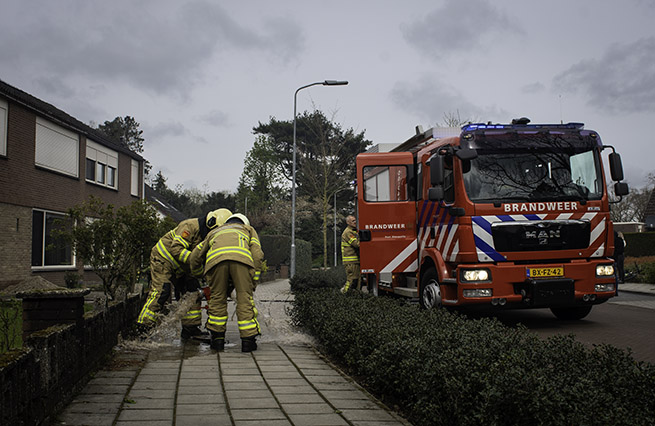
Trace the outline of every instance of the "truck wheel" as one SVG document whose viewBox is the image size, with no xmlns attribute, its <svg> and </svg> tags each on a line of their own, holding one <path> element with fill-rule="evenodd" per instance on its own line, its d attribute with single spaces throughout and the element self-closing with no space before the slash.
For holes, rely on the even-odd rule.
<svg viewBox="0 0 655 426">
<path fill-rule="evenodd" d="M 429 268 L 423 275 L 421 279 L 419 301 L 421 307 L 425 309 L 442 308 L 442 297 L 437 273 L 434 268 Z"/>
<path fill-rule="evenodd" d="M 551 308 L 551 312 L 560 320 L 579 320 L 585 317 L 589 314 L 592 309 L 592 306 L 583 306 L 581 307 L 569 307 L 555 308 Z"/>
</svg>

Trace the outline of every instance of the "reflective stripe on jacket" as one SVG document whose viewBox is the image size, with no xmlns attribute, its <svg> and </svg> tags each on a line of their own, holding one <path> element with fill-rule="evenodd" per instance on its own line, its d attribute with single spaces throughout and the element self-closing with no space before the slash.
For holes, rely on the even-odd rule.
<svg viewBox="0 0 655 426">
<path fill-rule="evenodd" d="M 255 269 L 255 274 L 261 270 L 264 255 L 261 249 L 261 245 L 255 229 L 248 225 L 233 223 L 229 223 L 214 229 L 209 233 L 204 241 L 198 244 L 191 254 L 190 261 L 191 270 L 195 273 L 204 268 L 204 272 L 209 271 L 212 267 L 221 262 L 227 260 L 237 261 L 245 264 Z"/>
<path fill-rule="evenodd" d="M 178 271 L 186 269 L 189 262 L 189 257 L 193 248 L 202 241 L 200 233 L 199 218 L 187 219 L 179 223 L 177 227 L 164 235 L 158 242 L 156 246 L 158 253 L 171 264 Z"/>
<path fill-rule="evenodd" d="M 341 242 L 342 259 L 343 263 L 359 263 L 359 238 L 356 228 L 348 226 L 342 233 Z"/>
</svg>

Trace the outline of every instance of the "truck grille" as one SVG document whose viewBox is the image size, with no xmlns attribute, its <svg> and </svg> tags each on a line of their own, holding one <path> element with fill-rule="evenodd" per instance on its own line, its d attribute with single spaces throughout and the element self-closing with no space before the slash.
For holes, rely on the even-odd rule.
<svg viewBox="0 0 655 426">
<path fill-rule="evenodd" d="M 493 223 L 491 228 L 495 249 L 500 252 L 540 251 L 553 250 L 583 249 L 589 246 L 591 229 L 590 222 L 585 220 L 544 220 L 542 221 L 507 222 Z"/>
</svg>

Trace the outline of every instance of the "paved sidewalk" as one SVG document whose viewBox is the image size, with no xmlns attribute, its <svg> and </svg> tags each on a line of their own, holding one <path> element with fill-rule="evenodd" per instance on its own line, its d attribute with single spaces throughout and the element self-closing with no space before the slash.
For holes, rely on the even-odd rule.
<svg viewBox="0 0 655 426">
<path fill-rule="evenodd" d="M 288 279 L 260 284 L 255 294 L 262 330 L 257 352 L 241 354 L 234 305 L 230 303 L 226 350 L 219 353 L 211 351 L 207 344 L 191 341 L 182 344 L 176 336 L 166 343 L 144 345 L 130 344 L 119 345 L 111 362 L 91 380 L 83 390 L 53 423 L 71 425 L 202 425 L 264 425 L 268 426 L 287 425 L 410 425 L 325 361 L 311 345 L 311 339 L 291 328 L 285 310 L 293 296 L 289 291 Z"/>
<path fill-rule="evenodd" d="M 624 291 L 627 292 L 645 294 L 651 295 L 655 295 L 655 284 L 633 283 L 623 283 L 618 285 L 619 293 Z"/>
</svg>

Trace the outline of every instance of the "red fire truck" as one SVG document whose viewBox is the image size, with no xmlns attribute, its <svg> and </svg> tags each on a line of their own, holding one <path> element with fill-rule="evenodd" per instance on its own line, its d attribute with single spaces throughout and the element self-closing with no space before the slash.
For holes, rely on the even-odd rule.
<svg viewBox="0 0 655 426">
<path fill-rule="evenodd" d="M 357 156 L 358 212 L 362 279 L 374 294 L 392 294 L 415 299 L 425 308 L 483 305 L 498 308 L 550 308 L 559 319 L 581 319 L 589 313 L 593 305 L 603 303 L 616 294 L 616 280 L 611 256 L 614 248 L 612 224 L 609 215 L 609 200 L 601 152 L 607 148 L 612 152 L 607 156 L 615 193 L 619 198 L 628 193 L 620 157 L 611 146 L 603 145 L 597 132 L 585 129 L 582 123 L 554 124 L 531 124 L 526 117 L 507 124 L 468 124 L 459 129 L 434 128 L 424 131 L 418 126 L 416 135 L 389 152 L 363 153 Z"/>
</svg>

